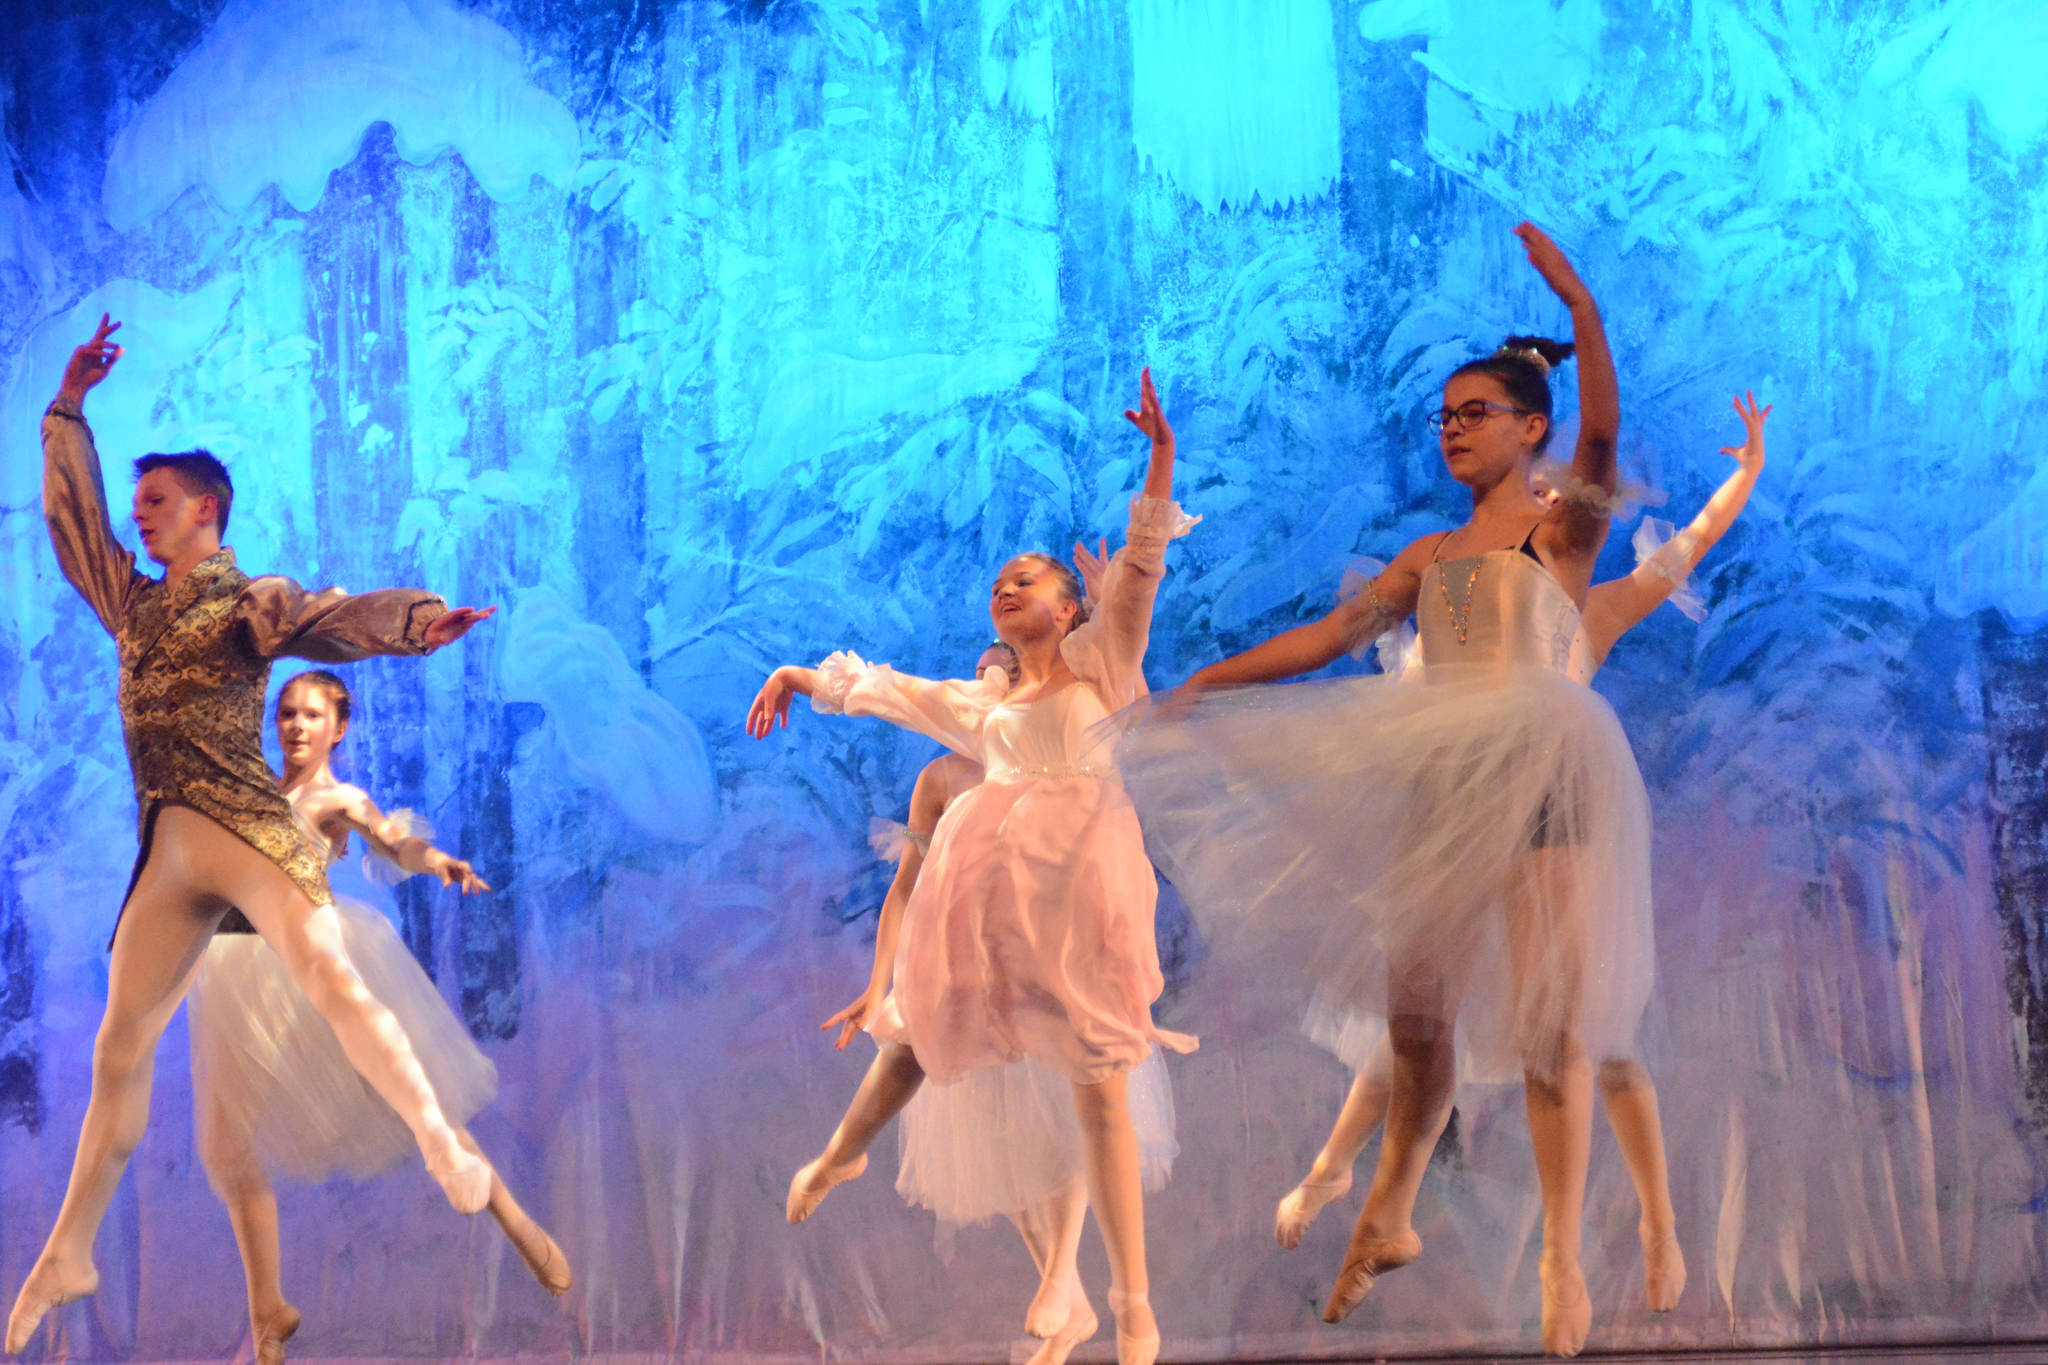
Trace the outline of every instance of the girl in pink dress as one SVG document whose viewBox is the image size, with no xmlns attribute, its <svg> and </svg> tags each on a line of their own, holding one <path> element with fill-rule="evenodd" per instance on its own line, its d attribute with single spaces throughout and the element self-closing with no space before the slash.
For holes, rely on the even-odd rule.
<svg viewBox="0 0 2048 1365">
<path fill-rule="evenodd" d="M 862 1173 L 868 1145 L 928 1076 L 941 1083 L 1030 1057 L 1066 1079 L 1082 1136 L 1089 1200 L 1109 1254 L 1120 1363 L 1150 1365 L 1159 1347 L 1145 1264 L 1140 1156 L 1129 1107 L 1126 1076 L 1159 1045 L 1190 1051 L 1195 1040 L 1157 1028 L 1149 1009 L 1163 988 L 1153 931 L 1156 885 L 1136 817 L 1111 761 L 1111 741 L 1098 724 L 1147 693 L 1142 668 L 1166 545 L 1194 524 L 1171 500 L 1174 439 L 1146 372 L 1139 411 L 1125 413 L 1152 441 L 1143 492 L 1132 502 L 1127 544 L 1092 616 L 1072 570 L 1048 556 L 1023 554 L 1004 565 L 992 588 L 990 613 L 997 635 L 1017 651 L 1020 681 L 1006 691 L 996 676 L 973 682 L 929 682 L 839 652 L 815 669 L 784 667 L 772 673 L 749 710 L 748 733 L 765 739 L 801 691 L 819 711 L 876 716 L 927 735 L 983 765 L 985 780 L 953 801 L 939 822 L 905 916 L 891 1008 L 869 1028 L 885 1045 L 825 1151 L 792 1181 L 788 1211 L 793 1222 L 807 1216 L 833 1186 Z"/>
</svg>

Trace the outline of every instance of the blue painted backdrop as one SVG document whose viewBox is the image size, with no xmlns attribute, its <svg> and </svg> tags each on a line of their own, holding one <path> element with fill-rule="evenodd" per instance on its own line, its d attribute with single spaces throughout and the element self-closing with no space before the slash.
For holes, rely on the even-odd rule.
<svg viewBox="0 0 2048 1365">
<path fill-rule="evenodd" d="M 420 1174 L 286 1195 L 287 1271 L 316 1357 L 678 1353 L 697 1358 L 1005 1359 L 1028 1284 L 1022 1248 L 996 1230 L 940 1240 L 888 1191 L 889 1159 L 799 1231 L 780 1223 L 783 1183 L 825 1137 L 865 1058 L 832 1053 L 814 1026 L 858 988 L 883 879 L 864 843 L 871 814 L 899 814 L 927 744 L 807 714 L 767 745 L 743 739 L 743 706 L 767 667 L 845 645 L 923 672 L 959 671 L 985 639 L 985 580 L 1008 552 L 1115 530 L 1142 451 L 1118 415 L 1150 362 L 1181 435 L 1183 499 L 1207 520 L 1174 551 L 1149 668 L 1157 684 L 1325 607 L 1342 565 L 1462 515 L 1421 422 L 1447 369 L 1507 332 L 1565 326 L 1507 232 L 1524 215 L 1556 232 L 1605 303 L 1626 397 L 1625 463 L 1687 516 L 1724 475 L 1733 390 L 1775 401 L 1771 465 L 1748 516 L 1711 561 L 1703 628 L 1664 612 L 1624 643 L 1601 681 L 1629 727 L 1657 801 L 1662 989 L 1646 1038 L 1664 1093 L 1692 1289 L 1671 1319 L 1643 1313 L 1630 1199 L 1612 1143 L 1597 1144 L 1587 1232 L 1599 1346 L 2043 1333 L 2044 839 L 2043 370 L 2048 351 L 2048 24 L 2031 0 L 1864 4 L 1779 0 L 699 0 L 197 3 L 7 8 L 0 241 L 0 1282 L 19 1283 L 61 1193 L 133 830 L 106 640 L 58 578 L 39 525 L 36 419 L 68 350 L 111 310 L 131 351 L 91 408 L 117 501 L 140 450 L 210 445 L 237 473 L 236 547 L 245 566 L 354 587 L 413 581 L 505 611 L 456 652 L 359 668 L 348 772 L 389 804 L 419 806 L 502 890 L 474 902 L 407 886 L 387 906 L 504 1072 L 504 1094 L 477 1132 L 575 1257 L 581 1285 L 564 1310 L 544 1302 L 490 1232 L 449 1216 Z M 1534 1345 L 1536 1200 L 1516 1095 L 1476 1091 L 1426 1193 L 1428 1258 L 1335 1334 L 1311 1322 L 1346 1216 L 1284 1255 L 1265 1230 L 1344 1089 L 1338 1066 L 1297 1038 L 1241 1035 L 1206 1017 L 1199 951 L 1165 911 L 1166 1018 L 1210 1037 L 1174 1070 L 1184 1149 L 1177 1181 L 1151 1203 L 1156 1299 L 1180 1354 Z M 165 1042 L 152 1130 L 100 1243 L 103 1292 L 57 1317 L 74 1354 L 119 1359 L 224 1355 L 242 1329 L 232 1240 L 192 1160 L 182 1025 Z"/>
</svg>

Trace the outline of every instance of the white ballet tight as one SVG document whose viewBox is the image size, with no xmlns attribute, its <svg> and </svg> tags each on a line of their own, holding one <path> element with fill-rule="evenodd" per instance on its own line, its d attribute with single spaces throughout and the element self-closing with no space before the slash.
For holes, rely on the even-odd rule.
<svg viewBox="0 0 2048 1365">
<path fill-rule="evenodd" d="M 370 995 L 346 955 L 334 907 L 313 905 L 281 869 L 223 826 L 187 807 L 169 806 L 158 812 L 147 860 L 125 907 L 111 955 L 108 998 L 94 1050 L 92 1090 L 64 1200 L 53 1229 L 9 1319 L 6 1348 L 19 1351 L 49 1308 L 97 1288 L 91 1245 L 147 1121 L 155 1049 L 163 1030 L 191 984 L 199 959 L 220 920 L 230 907 L 241 910 L 282 960 L 292 978 L 332 1028 L 351 1063 L 412 1130 L 433 1172 L 462 1212 L 476 1212 L 489 1197 L 489 1165 L 463 1149 L 395 1017 Z"/>
</svg>

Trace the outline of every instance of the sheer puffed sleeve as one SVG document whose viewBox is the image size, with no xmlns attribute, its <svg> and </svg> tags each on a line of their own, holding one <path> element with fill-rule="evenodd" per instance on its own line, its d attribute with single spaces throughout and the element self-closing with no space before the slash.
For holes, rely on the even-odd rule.
<svg viewBox="0 0 2048 1365">
<path fill-rule="evenodd" d="M 135 555 L 116 540 L 110 520 L 99 460 L 88 425 L 76 405 L 60 399 L 49 407 L 41 424 L 44 453 L 44 515 L 60 569 L 111 634 L 118 630 L 133 590 L 150 580 L 135 569 Z"/>
<path fill-rule="evenodd" d="M 811 704 L 820 713 L 876 717 L 934 739 L 977 763 L 982 759 L 982 731 L 989 712 L 1000 702 L 1006 689 L 999 669 L 991 669 L 977 681 L 934 681 L 898 672 L 886 665 L 870 665 L 852 653 L 836 652 L 821 662 Z"/>
<path fill-rule="evenodd" d="M 441 597 L 416 589 L 388 589 L 353 596 L 336 587 L 311 594 L 290 579 L 268 575 L 252 581 L 242 594 L 239 611 L 258 653 L 265 657 L 291 656 L 315 662 L 346 663 L 374 655 L 422 655 L 430 651 L 424 633 L 447 609 Z"/>
<path fill-rule="evenodd" d="M 1166 545 L 1187 534 L 1200 519 L 1188 515 L 1172 500 L 1140 496 L 1132 500 L 1126 545 L 1113 559 L 1105 575 L 1101 598 L 1089 620 L 1073 631 L 1062 644 L 1062 653 L 1075 675 L 1095 687 L 1111 710 L 1125 706 L 1147 693 L 1142 670 L 1157 589 L 1163 576 Z"/>
<path fill-rule="evenodd" d="M 1671 523 L 1645 516 L 1631 539 L 1637 559 L 1637 566 L 1631 575 L 1639 582 L 1667 590 L 1670 604 L 1695 622 L 1704 622 L 1707 612 L 1705 604 L 1691 577 L 1695 559 L 1699 554 L 1699 535 L 1690 528 L 1674 533 Z"/>
</svg>

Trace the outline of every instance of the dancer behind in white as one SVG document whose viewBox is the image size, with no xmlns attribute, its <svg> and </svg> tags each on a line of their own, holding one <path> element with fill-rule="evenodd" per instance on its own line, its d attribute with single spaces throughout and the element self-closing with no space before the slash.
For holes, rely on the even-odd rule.
<svg viewBox="0 0 2048 1365">
<path fill-rule="evenodd" d="M 1771 410 L 1747 396 L 1733 400 L 1747 432 L 1743 446 L 1722 448 L 1739 466 L 1685 529 L 1660 545 L 1650 518 L 1636 536 L 1640 562 L 1630 576 L 1594 585 L 1588 594 L 1573 658 L 1573 673 L 1588 682 L 1618 638 L 1669 599 L 1690 606 L 1680 594 L 1693 570 L 1720 540 L 1745 507 L 1765 463 L 1764 423 Z M 1654 1312 L 1675 1308 L 1686 1281 L 1686 1268 L 1677 1237 L 1655 1086 L 1639 1059 L 1603 1058 L 1597 1074 L 1604 1108 L 1638 1196 L 1641 1212 L 1639 1231 L 1645 1262 L 1645 1299 Z M 1324 1206 L 1346 1194 L 1352 1184 L 1352 1167 L 1386 1113 L 1393 1053 L 1381 1028 L 1366 1049 L 1362 1064 L 1354 1054 L 1344 1059 L 1360 1066 L 1342 1110 L 1306 1178 L 1279 1202 L 1274 1235 L 1281 1246 L 1292 1250 Z"/>
<path fill-rule="evenodd" d="M 1147 373 L 1139 411 L 1125 414 L 1152 438 L 1143 493 L 1133 501 L 1126 548 L 1095 615 L 1084 620 L 1079 580 L 1049 556 L 1022 555 L 1004 565 L 991 591 L 990 613 L 997 635 L 1018 652 L 1021 681 L 1006 692 L 988 683 L 929 682 L 836 653 L 816 669 L 784 667 L 772 674 L 750 708 L 748 732 L 765 739 L 801 691 L 821 710 L 875 715 L 928 735 L 985 767 L 985 782 L 957 798 L 940 820 L 904 918 L 895 987 L 903 1031 L 892 1034 L 823 1155 L 797 1173 L 791 1189 L 790 1214 L 799 1218 L 833 1186 L 863 1171 L 866 1147 L 928 1075 L 945 1084 L 975 1070 L 1032 1057 L 1067 1079 L 1083 1136 L 1090 1203 L 1109 1253 L 1120 1362 L 1149 1365 L 1159 1350 L 1145 1263 L 1140 1161 L 1125 1078 L 1159 1044 L 1186 1051 L 1195 1040 L 1158 1029 L 1149 1010 L 1163 988 L 1153 929 L 1156 885 L 1137 822 L 1096 724 L 1146 693 L 1142 666 L 1166 545 L 1193 524 L 1170 500 L 1175 443 Z"/>
<path fill-rule="evenodd" d="M 1594 1083 L 1588 1056 L 1627 1055 L 1652 977 L 1646 796 L 1626 738 L 1605 702 L 1566 672 L 1580 607 L 1607 530 L 1616 478 L 1617 384 L 1592 294 L 1551 239 L 1526 222 L 1516 229 L 1531 263 L 1570 310 L 1578 359 L 1580 435 L 1570 466 L 1549 469 L 1556 505 L 1538 500 L 1530 477 L 1552 434 L 1550 371 L 1573 347 L 1522 337 L 1452 373 L 1433 422 L 1449 474 L 1472 492 L 1473 514 L 1460 528 L 1413 542 L 1359 595 L 1330 614 L 1195 674 L 1192 698 L 1131 733 L 1119 758 L 1155 855 L 1219 946 L 1261 953 L 1270 988 L 1302 987 L 1310 1005 L 1385 1019 L 1394 1060 L 1379 1165 L 1325 1316 L 1341 1320 L 1379 1275 L 1420 1255 L 1411 1213 L 1431 1151 L 1448 1116 L 1454 1085 L 1453 1024 L 1461 1020 L 1486 1065 L 1520 1064 L 1544 1207 L 1542 1331 L 1546 1350 L 1568 1356 L 1583 1348 L 1592 1317 L 1578 1258 Z M 1318 669 L 1415 613 L 1427 684 L 1364 676 L 1283 688 L 1241 688 Z"/>
<path fill-rule="evenodd" d="M 278 1365 L 301 1317 L 284 1296 L 273 1173 L 312 1183 L 342 1171 L 361 1178 L 392 1168 L 411 1154 L 412 1142 L 400 1118 L 354 1073 L 332 1032 L 260 936 L 222 931 L 207 946 L 189 996 L 196 1133 L 209 1182 L 228 1209 L 245 1270 L 255 1354 L 259 1365 Z M 408 811 L 386 816 L 362 789 L 335 779 L 330 758 L 348 730 L 353 702 L 344 681 L 330 671 L 310 670 L 292 678 L 278 695 L 275 720 L 286 768 L 280 786 L 330 866 L 344 856 L 351 831 L 361 837 L 375 859 L 379 880 L 425 873 L 467 894 L 490 890 L 469 864 L 432 846 Z M 334 902 L 345 949 L 368 990 L 389 1008 L 411 1042 L 451 1124 L 460 1125 L 490 1101 L 497 1075 L 385 918 L 368 907 L 340 898 Z M 494 1174 L 487 1207 L 542 1287 L 559 1296 L 572 1285 L 567 1259 Z M 481 1158 L 469 1132 L 457 1125 L 457 1141 Z"/>
<path fill-rule="evenodd" d="M 1041 1276 L 1026 1314 L 1025 1331 L 1045 1342 L 1026 1365 L 1062 1365 L 1074 1348 L 1094 1335 L 1099 1324 L 1078 1272 L 1078 1249 L 1086 1213 L 1085 1159 L 1065 1081 L 1030 1058 L 1012 1064 L 974 1070 L 948 1086 L 921 1086 L 900 1115 L 901 1159 L 897 1188 L 906 1201 L 932 1210 L 944 1224 L 973 1223 L 999 1213 L 1015 1224 Z M 898 865 L 881 911 L 871 978 L 862 995 L 822 1026 L 841 1030 L 834 1044 L 841 1049 L 872 1021 L 891 1016 L 894 971 L 902 917 L 939 820 L 947 806 L 984 779 L 980 765 L 958 754 L 945 754 L 923 768 L 914 786 L 907 827 L 877 821 L 876 849 Z M 1129 1097 L 1146 1191 L 1162 1187 L 1175 1155 L 1171 1094 L 1156 1051 L 1130 1074 Z M 1003 669 L 1002 688 L 1011 686 L 1016 654 L 1000 642 L 978 661 L 977 674 Z M 882 1031 L 901 1033 L 900 1015 Z"/>
<path fill-rule="evenodd" d="M 146 554 L 167 571 L 163 580 L 145 576 L 113 534 L 96 451 L 81 406 L 123 353 L 110 339 L 119 325 L 104 317 L 90 342 L 74 350 L 43 424 L 45 516 L 60 568 L 116 641 L 120 708 L 137 795 L 141 849 L 112 944 L 107 1003 L 95 1046 L 92 1090 L 63 1204 L 9 1317 L 5 1349 L 18 1353 L 51 1308 L 97 1289 L 92 1242 L 147 1121 L 155 1047 L 218 924 L 243 917 L 268 942 L 336 1036 L 350 1063 L 404 1121 L 453 1206 L 467 1214 L 485 1206 L 493 1183 L 489 1164 L 462 1146 L 402 1030 L 361 981 L 347 957 L 319 854 L 301 832 L 263 759 L 260 740 L 268 674 L 277 656 L 341 663 L 375 654 L 422 655 L 458 639 L 493 609 L 448 608 L 433 594 L 399 588 L 352 597 L 336 588 L 312 595 L 283 577 L 247 578 L 222 543 L 234 494 L 225 470 L 205 451 L 138 459 L 133 515 Z"/>
</svg>

